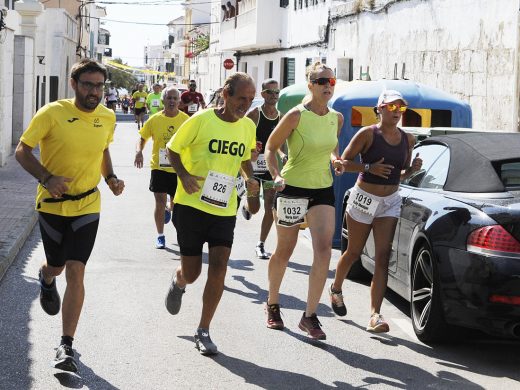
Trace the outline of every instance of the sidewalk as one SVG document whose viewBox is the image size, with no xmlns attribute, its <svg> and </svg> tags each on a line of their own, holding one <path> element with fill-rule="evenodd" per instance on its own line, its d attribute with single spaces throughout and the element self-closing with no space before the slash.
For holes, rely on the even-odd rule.
<svg viewBox="0 0 520 390">
<path fill-rule="evenodd" d="M 8 268 L 16 256 L 36 222 L 37 218 L 34 208 L 36 185 L 36 180 L 21 167 L 15 159 L 14 154 L 8 157 L 6 165 L 0 168 L 0 281 Z"/>
<path fill-rule="evenodd" d="M 35 195 L 37 184 L 36 180 L 21 167 L 15 159 L 14 154 L 11 154 L 8 158 L 6 164 L 0 168 L 0 281 L 23 245 L 27 237 L 36 223 L 37 219 L 37 214 L 34 209 L 35 203 Z M 118 110 L 116 114 L 118 122 L 129 122 L 134 120 L 134 114 L 125 114 Z"/>
</svg>

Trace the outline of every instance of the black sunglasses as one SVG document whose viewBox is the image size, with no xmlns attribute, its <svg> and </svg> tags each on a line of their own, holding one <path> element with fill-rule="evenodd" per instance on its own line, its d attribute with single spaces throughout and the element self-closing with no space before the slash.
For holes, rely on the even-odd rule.
<svg viewBox="0 0 520 390">
<path fill-rule="evenodd" d="M 268 94 L 279 94 L 280 90 L 276 89 L 266 89 L 262 90 L 262 93 L 264 93 L 264 92 Z"/>
<path fill-rule="evenodd" d="M 336 79 L 334 78 L 319 78 L 311 80 L 310 81 L 311 83 L 320 85 L 321 86 L 328 84 L 330 84 L 330 86 L 335 86 L 336 82 Z"/>
</svg>

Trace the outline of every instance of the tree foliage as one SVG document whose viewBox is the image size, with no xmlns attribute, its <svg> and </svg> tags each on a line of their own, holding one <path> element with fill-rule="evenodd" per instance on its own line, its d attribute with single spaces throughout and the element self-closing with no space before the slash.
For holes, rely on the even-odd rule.
<svg viewBox="0 0 520 390">
<path fill-rule="evenodd" d="M 115 88 L 124 88 L 131 92 L 138 80 L 133 74 L 127 71 L 121 70 L 111 67 L 108 68 L 109 74 L 109 80 L 114 83 Z M 116 57 L 113 61 L 123 65 L 122 59 Z"/>
</svg>

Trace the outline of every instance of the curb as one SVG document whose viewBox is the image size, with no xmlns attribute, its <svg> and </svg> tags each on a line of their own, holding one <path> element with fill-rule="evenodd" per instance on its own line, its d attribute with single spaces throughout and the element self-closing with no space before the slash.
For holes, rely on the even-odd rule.
<svg viewBox="0 0 520 390">
<path fill-rule="evenodd" d="M 0 283 L 11 264 L 24 244 L 27 238 L 36 224 L 37 220 L 37 213 L 32 206 L 24 216 L 19 219 L 21 223 L 17 226 L 10 232 L 15 240 L 5 243 L 0 242 Z M 7 243 L 7 247 L 3 245 Z"/>
</svg>

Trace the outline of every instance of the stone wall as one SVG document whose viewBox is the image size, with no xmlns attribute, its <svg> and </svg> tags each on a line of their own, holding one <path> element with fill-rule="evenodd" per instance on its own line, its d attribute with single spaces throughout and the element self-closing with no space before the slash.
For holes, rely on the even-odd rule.
<svg viewBox="0 0 520 390">
<path fill-rule="evenodd" d="M 493 130 L 518 130 L 518 40 L 519 0 L 426 0 L 381 1 L 376 1 L 373 8 L 368 7 L 368 1 L 360 2 L 366 6 L 354 8 L 359 2 L 349 2 L 350 7 L 339 7 L 333 11 L 333 41 L 329 45 L 329 58 L 332 65 L 339 58 L 352 58 L 354 63 L 354 76 L 359 78 L 359 69 L 369 67 L 371 79 L 402 77 L 404 68 L 404 77 L 442 89 L 468 102 L 473 109 L 473 128 Z"/>
</svg>

